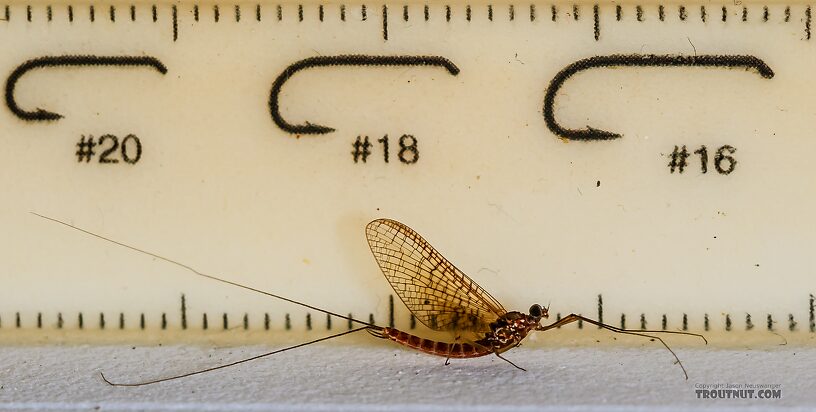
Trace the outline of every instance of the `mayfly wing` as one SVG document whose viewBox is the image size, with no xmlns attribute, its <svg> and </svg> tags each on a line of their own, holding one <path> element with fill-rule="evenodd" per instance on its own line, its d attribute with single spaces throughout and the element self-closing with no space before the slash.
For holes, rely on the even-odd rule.
<svg viewBox="0 0 816 412">
<path fill-rule="evenodd" d="M 371 250 L 384 275 L 397 294 L 417 319 L 429 328 L 442 331 L 459 331 L 480 332 L 489 330 L 489 324 L 507 312 L 500 303 L 476 283 L 453 265 L 416 232 L 404 224 L 388 219 L 377 219 L 368 224 L 366 228 L 366 235 Z"/>
</svg>

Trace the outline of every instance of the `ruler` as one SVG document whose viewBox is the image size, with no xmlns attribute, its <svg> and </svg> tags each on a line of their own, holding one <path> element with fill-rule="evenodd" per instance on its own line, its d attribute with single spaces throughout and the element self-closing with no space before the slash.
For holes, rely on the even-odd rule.
<svg viewBox="0 0 816 412">
<path fill-rule="evenodd" d="M 805 3 L 590 3 L 486 2 L 368 3 L 331 1 L 292 3 L 11 2 L 0 6 L 0 73 L 5 85 L 5 105 L 0 111 L 2 201 L 0 205 L 0 331 L 142 331 L 204 330 L 273 331 L 346 328 L 346 322 L 193 276 L 179 268 L 35 217 L 31 212 L 47 215 L 240 283 L 382 324 L 413 327 L 412 319 L 382 277 L 364 238 L 365 223 L 380 217 L 394 218 L 413 228 L 511 310 L 549 304 L 551 314 L 583 313 L 617 326 L 811 337 L 814 329 L 813 245 L 816 241 L 813 139 L 816 49 L 812 34 L 812 7 Z"/>
</svg>

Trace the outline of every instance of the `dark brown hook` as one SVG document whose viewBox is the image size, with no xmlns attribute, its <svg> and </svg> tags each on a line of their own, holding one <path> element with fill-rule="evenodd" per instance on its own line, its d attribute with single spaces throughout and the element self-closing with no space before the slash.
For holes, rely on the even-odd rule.
<svg viewBox="0 0 816 412">
<path fill-rule="evenodd" d="M 670 55 L 614 54 L 616 55 L 597 56 L 576 61 L 562 69 L 551 81 L 545 95 L 543 113 L 547 127 L 555 134 L 565 139 L 590 141 L 597 140 L 609 140 L 619 138 L 622 134 L 598 129 L 588 126 L 584 129 L 570 129 L 562 127 L 556 120 L 554 114 L 554 103 L 556 95 L 565 82 L 572 76 L 582 71 L 597 68 L 626 67 L 683 67 L 687 66 L 755 69 L 763 78 L 770 79 L 774 77 L 774 72 L 765 62 L 756 57 L 747 55 L 696 55 L 692 56 L 676 55 Z"/>
<path fill-rule="evenodd" d="M 52 121 L 60 119 L 63 115 L 38 108 L 33 111 L 28 111 L 19 107 L 15 100 L 14 95 L 16 84 L 21 77 L 31 70 L 39 68 L 69 66 L 145 66 L 153 68 L 162 74 L 166 74 L 167 68 L 156 58 L 144 56 L 104 56 L 82 55 L 64 55 L 62 56 L 46 56 L 26 61 L 15 69 L 9 76 L 6 83 L 5 94 L 7 106 L 18 118 L 28 121 Z"/>
</svg>

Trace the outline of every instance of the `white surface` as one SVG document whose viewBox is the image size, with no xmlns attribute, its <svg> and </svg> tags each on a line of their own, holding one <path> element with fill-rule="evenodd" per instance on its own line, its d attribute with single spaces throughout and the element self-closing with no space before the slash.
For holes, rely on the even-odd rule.
<svg viewBox="0 0 816 412">
<path fill-rule="evenodd" d="M 223 349 L 195 347 L 66 346 L 20 347 L 0 347 L 0 409 L 15 410 L 199 410 L 400 410 L 412 411 L 461 410 L 578 410 L 621 409 L 636 406 L 644 410 L 706 408 L 803 409 L 816 404 L 813 381 L 816 349 L 784 346 L 766 350 L 677 349 L 690 375 L 687 382 L 666 351 L 655 348 L 516 349 L 506 356 L 529 370 L 522 372 L 494 357 L 452 362 L 446 367 L 443 359 L 419 354 L 388 345 L 366 346 L 336 344 L 317 345 L 240 366 L 181 380 L 136 388 L 109 387 L 97 375 L 103 370 L 110 379 L 140 380 L 180 373 L 258 354 L 271 348 L 258 346 Z M 694 387 L 698 383 L 725 383 L 782 384 L 781 400 L 697 400 Z"/>
</svg>

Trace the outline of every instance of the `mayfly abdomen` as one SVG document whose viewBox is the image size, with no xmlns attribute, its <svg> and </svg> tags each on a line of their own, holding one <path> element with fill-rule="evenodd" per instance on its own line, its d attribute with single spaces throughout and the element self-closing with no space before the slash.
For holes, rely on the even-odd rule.
<svg viewBox="0 0 816 412">
<path fill-rule="evenodd" d="M 451 358 L 471 358 L 484 356 L 492 353 L 489 349 L 468 343 L 451 343 L 436 341 L 430 339 L 426 339 L 392 328 L 385 328 L 380 332 L 383 338 L 388 339 L 405 346 L 430 354 Z"/>
</svg>

